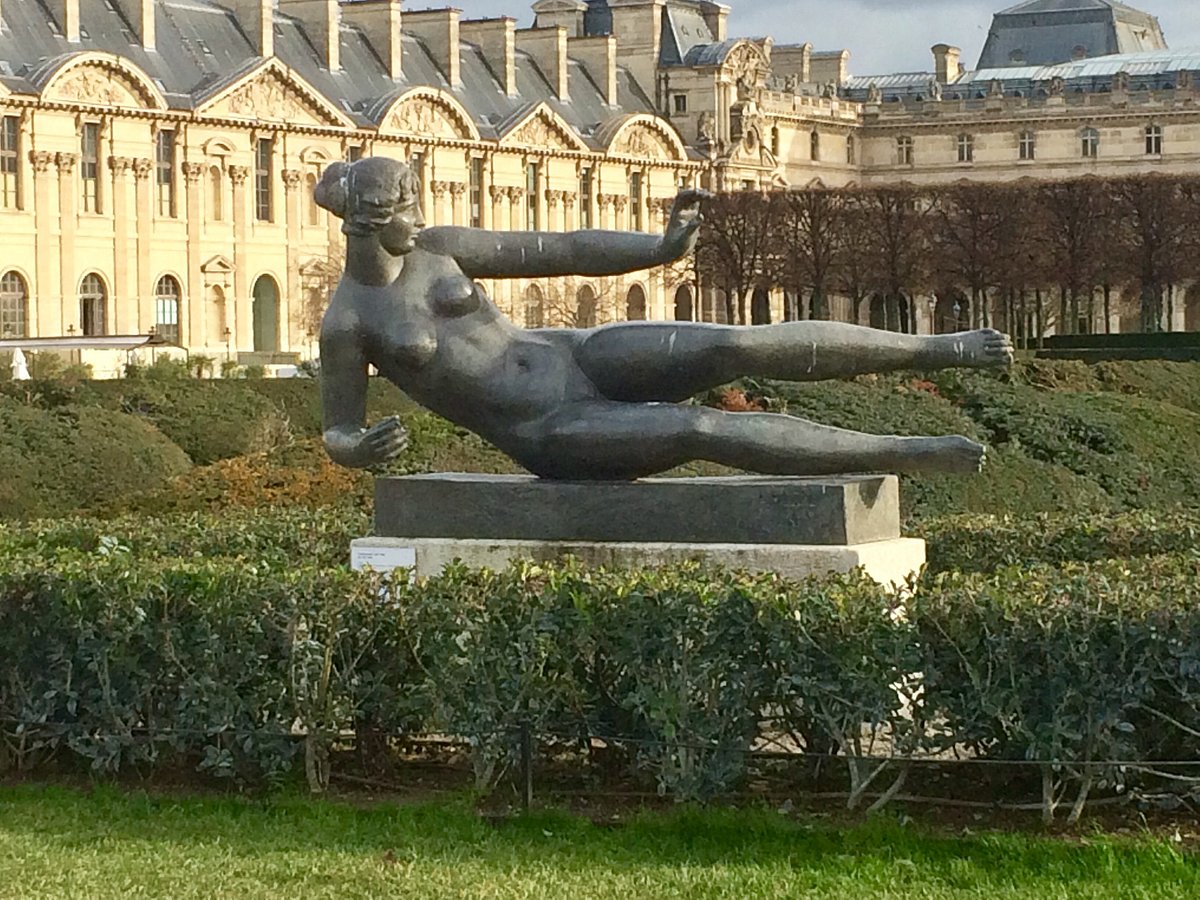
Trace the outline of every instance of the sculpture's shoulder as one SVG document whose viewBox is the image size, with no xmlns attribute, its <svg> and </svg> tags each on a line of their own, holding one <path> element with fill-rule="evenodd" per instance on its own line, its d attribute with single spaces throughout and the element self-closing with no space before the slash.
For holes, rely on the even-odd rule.
<svg viewBox="0 0 1200 900">
<path fill-rule="evenodd" d="M 354 304 L 354 297 L 346 294 L 343 287 L 339 287 L 332 298 L 322 318 L 321 329 L 321 341 L 336 339 L 357 339 L 361 331 L 361 319 Z"/>
</svg>

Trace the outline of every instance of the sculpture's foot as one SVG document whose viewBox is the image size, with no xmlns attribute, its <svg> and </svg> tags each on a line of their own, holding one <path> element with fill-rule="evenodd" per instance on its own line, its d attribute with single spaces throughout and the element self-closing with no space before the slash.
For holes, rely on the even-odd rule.
<svg viewBox="0 0 1200 900">
<path fill-rule="evenodd" d="M 903 439 L 905 451 L 896 468 L 904 472 L 919 473 L 975 474 L 982 470 L 986 457 L 986 447 L 966 437 L 955 436 L 908 438 Z"/>
<path fill-rule="evenodd" d="M 986 369 L 1007 367 L 1013 362 L 1013 344 L 1008 336 L 994 329 L 987 328 L 971 331 L 936 336 L 929 338 L 936 348 L 934 352 L 938 368 L 962 367 Z"/>
</svg>

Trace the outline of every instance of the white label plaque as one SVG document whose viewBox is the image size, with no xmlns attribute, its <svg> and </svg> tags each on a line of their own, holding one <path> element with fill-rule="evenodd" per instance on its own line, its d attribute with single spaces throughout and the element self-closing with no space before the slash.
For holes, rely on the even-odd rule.
<svg viewBox="0 0 1200 900">
<path fill-rule="evenodd" d="M 351 547 L 351 567 L 358 572 L 368 567 L 378 572 L 389 572 L 397 568 L 416 569 L 416 549 L 411 547 L 367 545 L 353 543 Z"/>
</svg>

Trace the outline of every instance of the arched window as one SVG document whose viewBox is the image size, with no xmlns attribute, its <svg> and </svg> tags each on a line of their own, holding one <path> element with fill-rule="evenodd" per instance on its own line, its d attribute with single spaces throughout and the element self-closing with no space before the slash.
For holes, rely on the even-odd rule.
<svg viewBox="0 0 1200 900">
<path fill-rule="evenodd" d="M 0 279 L 0 337 L 5 338 L 27 337 L 27 310 L 28 292 L 25 280 L 20 274 L 14 271 L 7 271 Z"/>
<path fill-rule="evenodd" d="M 320 209 L 316 202 L 315 195 L 317 184 L 317 178 L 315 174 L 308 174 L 305 180 L 306 201 L 308 213 L 308 223 L 311 227 L 320 225 Z"/>
<path fill-rule="evenodd" d="M 810 158 L 814 161 L 820 161 L 820 135 L 818 131 L 814 129 L 810 135 Z"/>
<path fill-rule="evenodd" d="M 544 299 L 541 289 L 535 284 L 530 284 L 526 290 L 524 300 L 524 323 L 526 328 L 541 328 L 545 326 L 545 308 Z"/>
<path fill-rule="evenodd" d="M 597 326 L 597 301 L 595 292 L 589 285 L 585 285 L 578 290 L 576 300 L 575 327 L 590 328 Z"/>
<path fill-rule="evenodd" d="M 181 293 L 179 283 L 174 277 L 168 275 L 161 277 L 157 284 L 155 294 L 155 331 L 157 335 L 172 344 L 178 344 L 180 339 L 179 322 L 180 299 Z"/>
<path fill-rule="evenodd" d="M 674 297 L 674 319 L 677 321 L 694 321 L 694 305 L 692 291 L 688 285 L 682 285 L 677 288 Z"/>
<path fill-rule="evenodd" d="M 221 169 L 215 165 L 209 168 L 209 185 L 211 212 L 213 221 L 222 221 L 224 217 L 223 188 L 223 179 Z"/>
<path fill-rule="evenodd" d="M 97 336 L 106 334 L 106 310 L 107 292 L 104 282 L 98 274 L 90 273 L 83 278 L 79 292 L 81 329 L 84 336 Z"/>
<path fill-rule="evenodd" d="M 636 284 L 628 290 L 626 302 L 626 319 L 630 321 L 640 321 L 647 319 L 647 302 L 644 290 L 640 285 Z"/>
<path fill-rule="evenodd" d="M 255 282 L 252 293 L 253 349 L 257 352 L 275 352 L 279 350 L 278 330 L 279 312 L 279 290 L 277 282 L 269 275 L 262 275 Z"/>
</svg>

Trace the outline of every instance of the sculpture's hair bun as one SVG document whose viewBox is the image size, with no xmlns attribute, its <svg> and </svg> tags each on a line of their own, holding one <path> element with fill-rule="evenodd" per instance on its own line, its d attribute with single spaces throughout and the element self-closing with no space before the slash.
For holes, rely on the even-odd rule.
<svg viewBox="0 0 1200 900">
<path fill-rule="evenodd" d="M 314 193 L 315 202 L 338 218 L 344 218 L 346 213 L 348 192 L 347 187 L 347 180 L 350 169 L 350 165 L 344 162 L 339 161 L 330 164 L 324 171 Z"/>
</svg>

